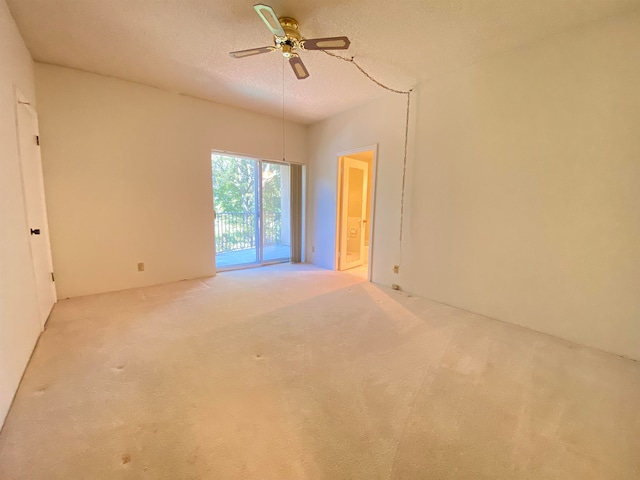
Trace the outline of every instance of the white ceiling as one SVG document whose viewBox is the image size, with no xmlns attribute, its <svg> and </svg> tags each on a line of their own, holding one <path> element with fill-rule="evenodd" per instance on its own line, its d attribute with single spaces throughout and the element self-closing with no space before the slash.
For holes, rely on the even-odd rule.
<svg viewBox="0 0 640 480">
<path fill-rule="evenodd" d="M 254 0 L 7 0 L 8 5 L 35 60 L 107 75 L 276 116 L 282 115 L 283 57 L 277 52 L 240 59 L 231 59 L 227 52 L 272 44 L 273 37 L 253 9 Z M 640 0 L 394 0 L 266 0 L 280 16 L 291 16 L 299 20 L 301 33 L 307 38 L 347 35 L 352 43 L 348 53 L 377 78 L 395 88 L 402 89 L 555 33 L 608 16 L 640 7 Z M 286 108 L 287 118 L 304 123 L 312 123 L 385 94 L 383 90 L 371 83 L 352 66 L 315 50 L 300 54 L 312 76 L 304 81 L 296 80 L 289 66 L 285 65 Z"/>
</svg>

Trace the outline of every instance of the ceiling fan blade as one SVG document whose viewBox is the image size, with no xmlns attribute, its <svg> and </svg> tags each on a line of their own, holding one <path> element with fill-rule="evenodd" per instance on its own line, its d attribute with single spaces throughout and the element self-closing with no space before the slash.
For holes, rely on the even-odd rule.
<svg viewBox="0 0 640 480">
<path fill-rule="evenodd" d="M 294 56 L 289 59 L 289 62 L 296 76 L 299 80 L 304 79 L 310 76 L 310 75 L 303 62 L 298 56 Z"/>
<path fill-rule="evenodd" d="M 350 40 L 345 36 L 338 37 L 321 38 L 304 40 L 300 43 L 302 48 L 308 50 L 339 50 L 348 49 L 350 45 Z"/>
<path fill-rule="evenodd" d="M 277 16 L 274 11 L 270 6 L 262 4 L 257 4 L 253 7 L 274 35 L 285 38 L 286 34 Z"/>
<path fill-rule="evenodd" d="M 277 48 L 269 46 L 267 47 L 263 47 L 231 52 L 229 54 L 230 56 L 236 58 L 243 58 L 249 56 L 266 53 L 269 53 Z"/>
</svg>

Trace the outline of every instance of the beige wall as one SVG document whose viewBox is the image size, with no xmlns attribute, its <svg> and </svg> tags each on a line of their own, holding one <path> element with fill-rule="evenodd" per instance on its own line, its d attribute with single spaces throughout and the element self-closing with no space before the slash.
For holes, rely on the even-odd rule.
<svg viewBox="0 0 640 480">
<path fill-rule="evenodd" d="M 377 211 L 375 217 L 373 280 L 384 284 L 397 283 L 409 292 L 591 346 L 640 359 L 640 134 L 640 13 L 612 18 L 558 35 L 420 85 L 414 95 L 405 229 L 401 275 L 392 275 L 392 265 L 400 260 L 398 229 L 402 153 L 403 99 L 399 96 L 386 98 L 313 126 L 310 135 L 311 150 L 308 255 L 316 263 L 328 267 L 333 256 L 335 213 L 335 152 L 367 144 L 379 142 Z"/>
<path fill-rule="evenodd" d="M 4 1 L 0 0 L 0 428 L 4 420 L 25 367 L 41 330 L 38 315 L 37 293 L 30 252 L 27 221 L 24 205 L 16 124 L 15 87 L 31 102 L 35 103 L 33 72 L 33 63 Z"/>
<path fill-rule="evenodd" d="M 377 161 L 376 203 L 374 218 L 374 261 L 371 267 L 374 282 L 389 285 L 395 281 L 391 277 L 391 266 L 397 262 L 398 240 L 397 228 L 399 224 L 398 213 L 400 201 L 399 187 L 402 173 L 399 167 L 404 144 L 404 122 L 406 98 L 389 96 L 380 100 L 349 111 L 314 125 L 310 128 L 306 227 L 307 231 L 307 261 L 325 268 L 334 268 L 335 263 L 338 168 L 338 153 L 378 144 Z"/>
<path fill-rule="evenodd" d="M 282 120 L 135 84 L 65 68 L 36 63 L 36 76 L 46 193 L 48 202 L 54 266 L 60 298 L 215 275 L 210 153 L 213 148 L 271 159 L 282 159 Z M 294 162 L 305 162 L 307 128 L 287 123 L 287 158 Z M 136 268 L 138 262 L 145 262 L 145 272 L 139 273 Z"/>
</svg>

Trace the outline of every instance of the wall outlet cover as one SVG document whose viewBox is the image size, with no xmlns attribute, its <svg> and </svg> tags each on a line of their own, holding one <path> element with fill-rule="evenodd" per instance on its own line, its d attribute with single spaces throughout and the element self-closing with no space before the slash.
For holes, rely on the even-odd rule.
<svg viewBox="0 0 640 480">
<path fill-rule="evenodd" d="M 144 264 L 145 263 L 141 262 L 137 264 L 137 269 L 139 272 L 143 272 L 145 268 Z"/>
</svg>

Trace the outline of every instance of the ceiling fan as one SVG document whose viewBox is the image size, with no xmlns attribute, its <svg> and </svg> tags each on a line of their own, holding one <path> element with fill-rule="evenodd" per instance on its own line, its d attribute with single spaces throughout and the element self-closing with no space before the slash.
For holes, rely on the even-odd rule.
<svg viewBox="0 0 640 480">
<path fill-rule="evenodd" d="M 279 18 L 270 6 L 262 4 L 257 4 L 253 7 L 274 35 L 274 46 L 270 46 L 230 52 L 230 57 L 239 58 L 280 50 L 284 57 L 288 59 L 296 77 L 301 80 L 309 77 L 309 73 L 296 51 L 297 49 L 306 50 L 341 50 L 350 48 L 350 41 L 346 36 L 310 39 L 303 38 L 298 30 L 299 26 L 295 19 L 288 17 Z"/>
</svg>

